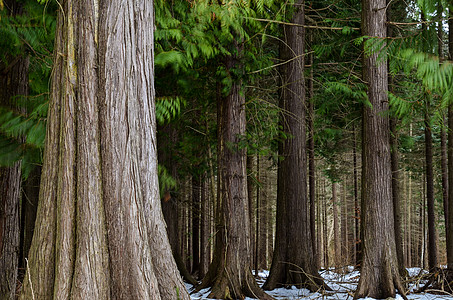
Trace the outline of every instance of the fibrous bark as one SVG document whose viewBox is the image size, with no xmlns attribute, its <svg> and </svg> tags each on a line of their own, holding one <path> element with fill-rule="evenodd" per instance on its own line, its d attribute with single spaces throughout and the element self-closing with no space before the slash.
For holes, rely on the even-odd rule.
<svg viewBox="0 0 453 300">
<path fill-rule="evenodd" d="M 55 59 L 48 116 L 43 172 L 36 226 L 29 257 L 29 264 L 20 299 L 166 299 L 189 298 L 172 257 L 161 210 L 157 180 L 157 161 L 153 61 L 153 4 L 147 1 L 99 1 L 94 0 L 74 1 L 68 0 L 63 3 L 58 17 L 55 47 Z"/>
<path fill-rule="evenodd" d="M 368 99 L 371 105 L 365 105 L 363 118 L 364 124 L 364 171 L 362 175 L 364 185 L 362 209 L 363 247 L 363 260 L 360 280 L 354 298 L 370 297 L 379 299 L 396 296 L 396 287 L 405 299 L 404 291 L 399 273 L 399 269 L 396 254 L 391 183 L 392 176 L 391 171 L 389 137 L 389 121 L 385 114 L 388 110 L 388 80 L 387 63 L 379 61 L 379 51 L 364 57 L 364 78 L 368 86 Z M 386 0 L 363 0 L 363 16 L 362 23 L 363 35 L 381 38 L 386 37 L 386 15 L 385 10 Z"/>
</svg>

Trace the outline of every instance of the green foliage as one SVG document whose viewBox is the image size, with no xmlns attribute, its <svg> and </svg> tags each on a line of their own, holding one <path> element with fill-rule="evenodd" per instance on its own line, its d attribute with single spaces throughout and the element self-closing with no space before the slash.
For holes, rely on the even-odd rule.
<svg viewBox="0 0 453 300">
<path fill-rule="evenodd" d="M 160 192 L 160 196 L 161 198 L 163 197 L 165 192 L 175 189 L 177 185 L 176 180 L 169 174 L 167 170 L 163 165 L 159 164 L 158 167 L 159 188 Z"/>
<path fill-rule="evenodd" d="M 453 66 L 451 62 L 447 61 L 440 63 L 438 57 L 411 49 L 406 49 L 400 52 L 400 58 L 404 63 L 404 70 L 407 74 L 415 70 L 415 75 L 423 84 L 429 90 L 438 92 L 442 94 L 451 94 L 453 83 L 452 84 L 453 76 Z"/>
<path fill-rule="evenodd" d="M 16 57 L 25 56 L 30 57 L 29 72 L 29 96 L 18 96 L 10 100 L 14 109 L 10 107 L 0 107 L 0 166 L 6 166 L 10 165 L 22 159 L 22 173 L 25 179 L 35 166 L 41 164 L 45 136 L 49 89 L 49 81 L 52 65 L 53 42 L 56 23 L 56 3 L 50 3 L 44 7 L 34 0 L 24 1 L 24 11 L 22 15 L 12 16 L 8 14 L 6 9 L 0 10 L 0 34 L 2 38 L 0 42 L 0 61 L 6 68 L 15 61 Z"/>
<path fill-rule="evenodd" d="M 182 107 L 185 106 L 186 102 L 185 100 L 179 97 L 160 97 L 156 99 L 156 117 L 157 121 L 161 124 L 168 122 L 177 117 L 180 113 Z"/>
</svg>

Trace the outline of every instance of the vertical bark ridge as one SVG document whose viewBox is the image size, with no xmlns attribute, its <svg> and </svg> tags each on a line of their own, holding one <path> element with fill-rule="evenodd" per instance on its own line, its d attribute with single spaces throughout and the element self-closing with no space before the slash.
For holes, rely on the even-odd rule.
<svg viewBox="0 0 453 300">
<path fill-rule="evenodd" d="M 57 196 L 56 192 L 55 183 L 58 179 L 58 174 L 55 169 L 58 165 L 60 149 L 59 148 L 60 116 L 60 102 L 64 85 L 63 75 L 66 62 L 63 54 L 65 51 L 63 31 L 57 30 L 55 39 L 54 54 L 54 68 L 52 72 L 51 97 L 52 101 L 49 102 L 46 133 L 46 138 L 43 158 L 43 162 L 42 178 L 40 186 L 39 199 L 36 219 L 41 221 L 36 224 L 31 246 L 30 248 L 26 275 L 24 280 L 20 299 L 52 299 L 53 295 L 55 262 L 56 213 L 56 200 Z M 60 11 L 57 21 L 57 28 L 63 28 L 64 24 L 62 15 Z"/>
</svg>

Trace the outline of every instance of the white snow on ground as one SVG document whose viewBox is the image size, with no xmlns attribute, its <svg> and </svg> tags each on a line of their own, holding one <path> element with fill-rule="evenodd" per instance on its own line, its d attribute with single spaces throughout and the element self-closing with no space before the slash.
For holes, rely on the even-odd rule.
<svg viewBox="0 0 453 300">
<path fill-rule="evenodd" d="M 353 294 L 357 286 L 360 274 L 358 271 L 354 271 L 353 267 L 349 267 L 341 273 L 334 272 L 333 270 L 326 270 L 320 271 L 320 275 L 324 278 L 325 282 L 332 288 L 333 292 L 318 293 L 320 292 L 313 293 L 306 289 L 297 289 L 294 285 L 291 289 L 281 288 L 275 289 L 271 291 L 267 291 L 267 293 L 280 300 L 287 299 L 291 300 L 300 299 L 315 299 L 338 300 L 353 300 Z M 453 300 L 453 295 L 439 295 L 427 293 L 420 293 L 418 294 L 409 294 L 407 299 L 434 300 L 442 299 L 445 300 L 449 299 Z M 195 300 L 200 299 L 206 299 L 210 292 L 209 288 L 201 290 L 200 292 L 191 294 L 191 299 Z M 417 276 L 428 273 L 427 272 L 418 268 L 409 268 L 408 271 L 410 276 Z M 263 284 L 269 273 L 269 271 L 260 271 L 258 274 L 259 278 L 257 280 L 260 286 Z M 410 290 L 412 291 L 417 289 L 423 285 L 424 281 L 410 283 Z M 192 293 L 194 289 L 192 285 L 186 283 L 186 288 Z M 397 295 L 396 300 L 404 300 L 401 296 Z M 373 298 L 365 298 L 365 300 L 370 300 Z M 246 300 L 252 300 L 252 298 L 246 298 Z"/>
</svg>

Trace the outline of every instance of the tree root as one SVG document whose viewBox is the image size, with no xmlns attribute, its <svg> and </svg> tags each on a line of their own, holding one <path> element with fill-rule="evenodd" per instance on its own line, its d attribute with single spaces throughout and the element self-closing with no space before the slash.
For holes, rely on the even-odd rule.
<svg viewBox="0 0 453 300">
<path fill-rule="evenodd" d="M 453 270 L 449 269 L 435 268 L 427 275 L 428 282 L 414 293 L 419 293 L 426 292 L 429 288 L 430 293 L 441 294 L 445 294 L 449 295 L 453 294 Z"/>
</svg>

